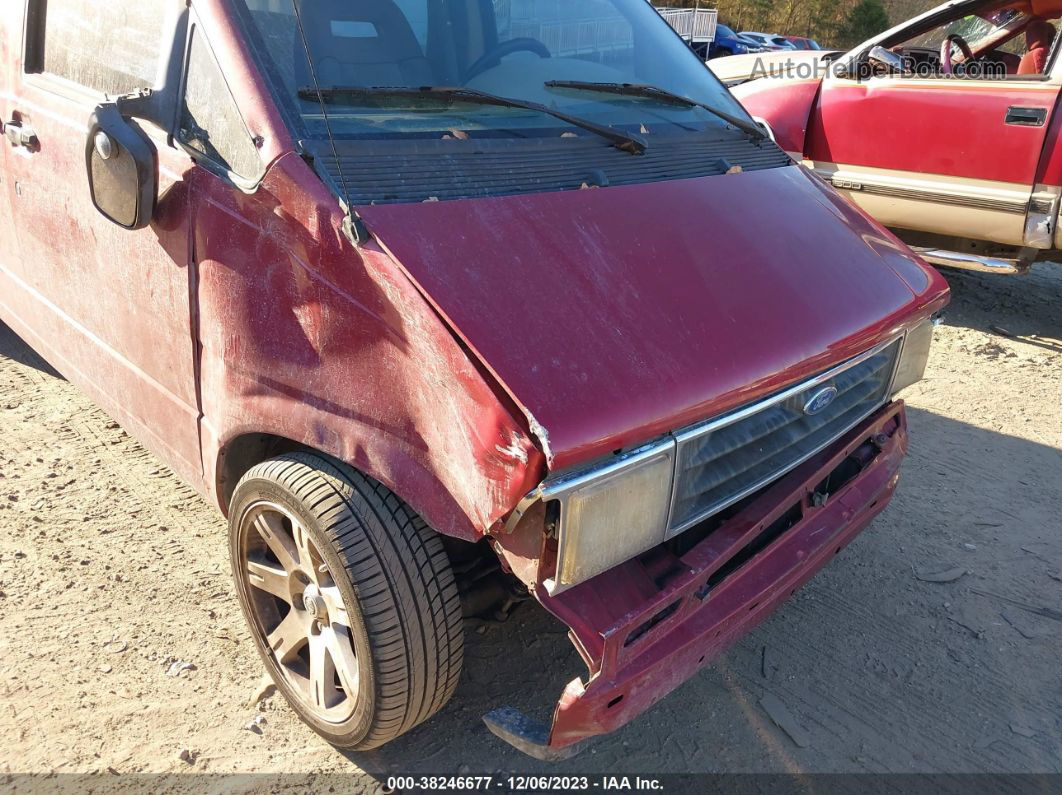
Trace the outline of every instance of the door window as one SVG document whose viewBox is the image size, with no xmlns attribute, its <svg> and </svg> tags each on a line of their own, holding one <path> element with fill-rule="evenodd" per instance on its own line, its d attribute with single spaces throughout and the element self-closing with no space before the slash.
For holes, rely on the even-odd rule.
<svg viewBox="0 0 1062 795">
<path fill-rule="evenodd" d="M 906 40 L 889 43 L 892 50 L 904 58 L 905 72 L 920 77 L 957 77 L 988 79 L 1028 78 L 1045 75 L 1048 71 L 1056 37 L 1057 22 L 1035 16 L 1013 7 L 1000 10 L 990 9 L 971 14 L 964 13 Z"/>
<path fill-rule="evenodd" d="M 193 32 L 190 48 L 184 100 L 182 105 L 178 136 L 183 144 L 215 165 L 248 181 L 255 181 L 261 176 L 262 168 L 256 145 L 239 111 L 218 64 L 204 36 L 196 28 Z"/>
<path fill-rule="evenodd" d="M 50 73 L 94 90 L 113 95 L 123 94 L 154 85 L 162 53 L 168 49 L 161 45 L 168 11 L 177 5 L 170 0 L 36 0 L 30 19 L 36 29 L 31 31 L 31 50 L 27 55 L 27 71 Z"/>
</svg>

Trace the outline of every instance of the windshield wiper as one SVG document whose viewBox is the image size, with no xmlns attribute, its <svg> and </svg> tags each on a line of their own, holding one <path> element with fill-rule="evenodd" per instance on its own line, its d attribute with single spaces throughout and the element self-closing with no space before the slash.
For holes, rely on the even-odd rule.
<svg viewBox="0 0 1062 795">
<path fill-rule="evenodd" d="M 673 104 L 704 109 L 738 129 L 758 139 L 769 140 L 769 136 L 758 126 L 726 112 L 717 109 L 711 106 L 655 86 L 642 84 L 551 80 L 545 83 L 546 88 L 555 88 L 592 91 L 656 99 Z"/>
<path fill-rule="evenodd" d="M 648 147 L 647 141 L 639 135 L 626 132 L 563 112 L 535 102 L 508 98 L 463 87 L 398 87 L 376 86 L 372 87 L 323 87 L 319 89 L 311 87 L 300 88 L 297 95 L 301 98 L 334 102 L 371 96 L 394 97 L 434 97 L 443 100 L 455 100 L 487 105 L 524 109 L 549 115 L 560 120 L 598 135 L 610 141 L 617 148 L 632 154 L 642 154 Z"/>
</svg>

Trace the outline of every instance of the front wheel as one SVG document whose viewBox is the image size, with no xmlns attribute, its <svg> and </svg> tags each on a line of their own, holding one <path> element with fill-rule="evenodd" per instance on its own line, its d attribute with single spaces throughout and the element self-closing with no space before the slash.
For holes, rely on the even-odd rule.
<svg viewBox="0 0 1062 795">
<path fill-rule="evenodd" d="M 275 684 L 300 717 L 324 738 L 338 747 L 360 751 L 379 747 L 437 713 L 453 694 L 461 671 L 463 647 L 461 605 L 453 574 L 440 538 L 389 490 L 336 461 L 310 453 L 292 453 L 261 463 L 247 472 L 236 488 L 230 510 L 230 551 L 238 595 L 257 647 Z"/>
</svg>

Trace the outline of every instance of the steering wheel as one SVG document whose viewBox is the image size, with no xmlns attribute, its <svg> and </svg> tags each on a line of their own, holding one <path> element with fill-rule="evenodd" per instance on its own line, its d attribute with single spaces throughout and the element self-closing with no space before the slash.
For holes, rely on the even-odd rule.
<svg viewBox="0 0 1062 795">
<path fill-rule="evenodd" d="M 967 42 L 961 35 L 955 33 L 947 35 L 941 45 L 940 58 L 942 70 L 945 74 L 953 74 L 952 49 L 953 44 L 958 46 L 967 61 L 973 60 L 974 56 L 972 50 Z"/>
<path fill-rule="evenodd" d="M 500 43 L 491 50 L 483 55 L 468 67 L 465 78 L 466 82 L 495 65 L 504 57 L 520 51 L 529 51 L 544 59 L 551 57 L 551 53 L 545 44 L 535 39 L 526 37 L 518 37 Z"/>
</svg>

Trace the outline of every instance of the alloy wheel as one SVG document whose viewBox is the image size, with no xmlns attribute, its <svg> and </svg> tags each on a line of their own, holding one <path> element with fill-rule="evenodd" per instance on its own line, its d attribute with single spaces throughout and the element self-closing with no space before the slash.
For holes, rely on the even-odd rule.
<svg viewBox="0 0 1062 795">
<path fill-rule="evenodd" d="M 341 723 L 349 719 L 356 709 L 359 690 L 359 669 L 348 610 L 336 580 L 307 529 L 289 512 L 275 503 L 257 502 L 244 513 L 240 530 L 240 565 L 237 574 L 244 584 L 253 620 L 253 630 L 259 633 L 272 653 L 275 664 L 305 706 L 321 719 L 330 723 Z"/>
</svg>

